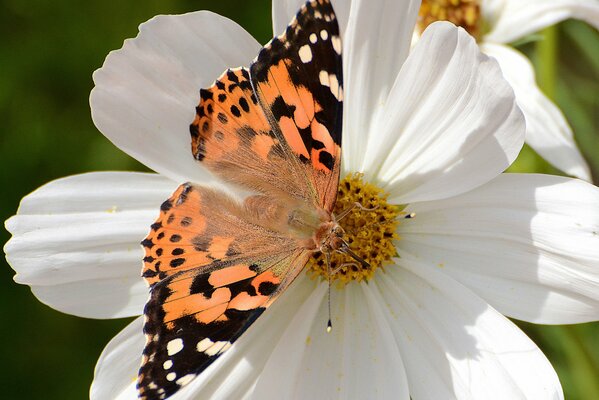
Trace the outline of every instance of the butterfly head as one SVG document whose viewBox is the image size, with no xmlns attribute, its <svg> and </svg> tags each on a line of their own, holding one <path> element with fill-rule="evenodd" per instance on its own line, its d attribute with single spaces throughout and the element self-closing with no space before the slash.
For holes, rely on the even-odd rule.
<svg viewBox="0 0 599 400">
<path fill-rule="evenodd" d="M 323 222 L 315 234 L 314 237 L 315 244 L 318 250 L 322 252 L 329 252 L 338 251 L 348 246 L 344 239 L 345 231 L 336 221 L 332 220 L 331 221 Z"/>
</svg>

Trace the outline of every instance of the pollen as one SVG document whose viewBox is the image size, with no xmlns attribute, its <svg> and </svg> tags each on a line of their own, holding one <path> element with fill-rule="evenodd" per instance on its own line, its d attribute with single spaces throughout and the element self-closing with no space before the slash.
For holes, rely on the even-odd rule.
<svg viewBox="0 0 599 400">
<path fill-rule="evenodd" d="M 480 4 L 480 0 L 423 0 L 419 12 L 417 27 L 421 34 L 429 24 L 438 21 L 448 21 L 463 28 L 467 31 L 474 37 L 478 39 L 481 32 Z"/>
<path fill-rule="evenodd" d="M 308 275 L 314 279 L 328 280 L 330 274 L 330 279 L 338 287 L 342 287 L 352 281 L 366 281 L 373 277 L 376 270 L 392 263 L 392 257 L 397 256 L 394 241 L 399 239 L 396 229 L 403 214 L 401 206 L 390 205 L 387 201 L 388 194 L 373 184 L 363 181 L 363 175 L 355 173 L 347 176 L 340 181 L 336 203 L 333 213 L 339 218 L 338 222 L 345 231 L 344 238 L 353 252 L 368 263 L 368 267 L 359 263 L 347 254 L 337 252 L 331 253 L 330 270 L 327 265 L 325 255 L 321 253 L 315 254 L 309 262 L 307 268 Z"/>
</svg>

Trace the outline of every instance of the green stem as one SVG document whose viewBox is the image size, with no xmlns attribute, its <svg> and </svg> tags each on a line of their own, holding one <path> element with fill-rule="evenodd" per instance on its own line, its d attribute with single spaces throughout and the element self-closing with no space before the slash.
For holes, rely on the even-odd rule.
<svg viewBox="0 0 599 400">
<path fill-rule="evenodd" d="M 558 32 L 557 27 L 554 25 L 545 29 L 541 32 L 543 39 L 537 42 L 536 48 L 537 56 L 537 82 L 542 91 L 551 99 L 555 99 L 555 86 L 557 71 L 557 61 L 558 39 L 557 41 Z"/>
</svg>

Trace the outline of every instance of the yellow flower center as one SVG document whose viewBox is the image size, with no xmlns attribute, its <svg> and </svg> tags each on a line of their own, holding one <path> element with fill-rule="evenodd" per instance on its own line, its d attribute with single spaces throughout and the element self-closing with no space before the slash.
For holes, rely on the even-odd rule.
<svg viewBox="0 0 599 400">
<path fill-rule="evenodd" d="M 427 26 L 436 21 L 448 21 L 462 27 L 474 37 L 478 39 L 480 34 L 481 27 L 480 8 L 480 0 L 423 0 L 420 8 L 417 28 L 421 34 Z"/>
<path fill-rule="evenodd" d="M 388 194 L 381 189 L 374 185 L 363 181 L 363 175 L 355 173 L 347 176 L 340 182 L 336 204 L 333 212 L 336 216 L 340 216 L 347 210 L 352 210 L 338 221 L 345 232 L 344 238 L 353 252 L 367 262 L 370 266 L 364 266 L 345 253 L 335 252 L 331 254 L 330 270 L 327 265 L 325 255 L 320 253 L 312 257 L 308 264 L 307 271 L 308 275 L 315 279 L 319 277 L 325 280 L 329 280 L 329 271 L 332 271 L 331 278 L 339 288 L 352 281 L 369 280 L 377 269 L 391 263 L 391 258 L 397 255 L 394 241 L 399 238 L 396 232 L 399 221 L 398 217 L 405 215 L 400 206 L 391 205 L 387 203 Z"/>
</svg>

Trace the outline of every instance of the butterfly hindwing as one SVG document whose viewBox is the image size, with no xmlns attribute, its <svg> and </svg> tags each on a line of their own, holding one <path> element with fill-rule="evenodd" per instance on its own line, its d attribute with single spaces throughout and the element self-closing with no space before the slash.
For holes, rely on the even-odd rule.
<svg viewBox="0 0 599 400">
<path fill-rule="evenodd" d="M 213 272 L 187 271 L 171 276 L 155 285 L 145 309 L 146 321 L 144 328 L 147 340 L 138 382 L 140 397 L 150 400 L 168 397 L 190 382 L 228 349 L 239 337 L 263 312 L 289 283 L 278 273 L 294 268 L 299 272 L 310 255 L 306 253 L 299 250 L 281 257 L 270 257 L 243 262 L 218 262 L 207 268 Z"/>
<path fill-rule="evenodd" d="M 315 193 L 315 205 L 331 212 L 334 205 L 339 177 L 342 124 L 343 84 L 340 34 L 335 14 L 329 0 L 314 0 L 306 3 L 282 35 L 275 38 L 262 49 L 250 68 L 250 76 L 259 101 L 277 136 L 282 137 L 305 169 Z"/>
</svg>

